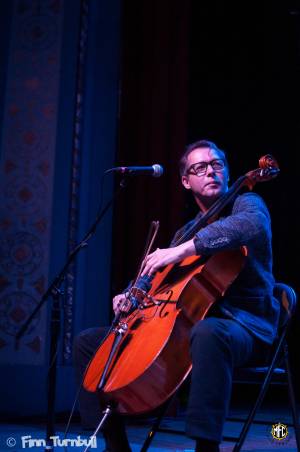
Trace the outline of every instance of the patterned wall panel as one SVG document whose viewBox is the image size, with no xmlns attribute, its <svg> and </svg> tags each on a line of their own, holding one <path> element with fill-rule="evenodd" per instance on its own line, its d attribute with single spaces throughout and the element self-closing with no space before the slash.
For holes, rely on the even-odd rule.
<svg viewBox="0 0 300 452">
<path fill-rule="evenodd" d="M 41 310 L 22 339 L 18 351 L 14 346 L 14 337 L 21 325 L 38 302 L 48 283 L 49 255 L 51 215 L 56 139 L 56 129 L 59 89 L 60 57 L 62 34 L 63 0 L 15 0 L 7 74 L 3 129 L 1 146 L 2 154 L 0 165 L 0 356 L 0 363 L 43 364 L 45 359 L 45 341 L 47 333 L 47 310 L 45 305 Z"/>
</svg>

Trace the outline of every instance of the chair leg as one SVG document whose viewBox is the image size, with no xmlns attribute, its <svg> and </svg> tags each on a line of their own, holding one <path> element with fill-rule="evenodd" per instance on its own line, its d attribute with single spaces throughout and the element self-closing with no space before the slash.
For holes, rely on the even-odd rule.
<svg viewBox="0 0 300 452">
<path fill-rule="evenodd" d="M 241 432 L 238 440 L 233 449 L 233 452 L 239 452 L 245 440 L 255 415 L 261 404 L 263 400 L 270 383 L 274 369 L 278 359 L 279 354 L 282 348 L 284 342 L 285 336 L 283 335 L 277 348 L 276 352 L 273 357 L 272 361 L 270 365 L 264 381 L 258 396 L 255 403 L 244 424 L 243 428 Z"/>
<path fill-rule="evenodd" d="M 258 397 L 247 419 L 244 424 L 243 428 L 238 439 L 238 440 L 233 449 L 233 452 L 239 452 L 246 438 L 248 432 L 253 421 L 255 415 L 261 404 L 267 390 L 270 381 L 271 375 L 270 373 L 270 378 L 266 378 L 263 385 L 261 389 Z"/>
<path fill-rule="evenodd" d="M 161 412 L 153 424 L 144 442 L 140 451 L 141 452 L 146 452 L 148 449 L 153 440 L 154 436 L 157 432 L 160 426 L 162 420 L 173 398 L 172 398 L 166 402 L 162 407 Z"/>
<path fill-rule="evenodd" d="M 290 367 L 289 359 L 288 354 L 288 350 L 287 343 L 284 348 L 285 365 L 286 367 L 288 384 L 289 398 L 292 411 L 293 421 L 296 440 L 297 448 L 298 451 L 300 451 L 300 432 L 299 419 L 297 409 L 294 387 L 292 379 L 292 375 Z"/>
</svg>

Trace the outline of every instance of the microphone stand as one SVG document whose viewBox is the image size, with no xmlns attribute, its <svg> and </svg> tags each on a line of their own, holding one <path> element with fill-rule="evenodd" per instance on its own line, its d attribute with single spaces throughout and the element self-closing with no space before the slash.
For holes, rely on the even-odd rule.
<svg viewBox="0 0 300 452">
<path fill-rule="evenodd" d="M 56 276 L 27 320 L 22 326 L 16 335 L 15 341 L 16 349 L 19 349 L 19 342 L 33 319 L 46 301 L 50 296 L 52 299 L 50 329 L 50 336 L 49 365 L 47 380 L 47 422 L 46 445 L 45 451 L 49 452 L 54 450 L 53 442 L 52 438 L 55 434 L 55 400 L 56 386 L 57 364 L 57 358 L 58 352 L 57 347 L 60 330 L 61 314 L 61 309 L 62 305 L 61 300 L 64 291 L 60 287 L 64 281 L 69 266 L 75 259 L 80 250 L 87 247 L 89 241 L 96 231 L 98 225 L 108 210 L 122 191 L 127 185 L 127 181 L 124 176 L 119 185 L 119 188 L 108 203 L 98 214 L 94 222 L 83 239 L 74 249 L 69 255 L 65 264 L 60 272 Z"/>
</svg>

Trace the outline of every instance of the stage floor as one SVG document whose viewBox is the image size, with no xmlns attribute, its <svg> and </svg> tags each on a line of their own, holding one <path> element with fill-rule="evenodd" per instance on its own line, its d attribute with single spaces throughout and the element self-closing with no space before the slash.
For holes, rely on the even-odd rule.
<svg viewBox="0 0 300 452">
<path fill-rule="evenodd" d="M 277 401 L 273 398 L 266 406 L 262 408 L 255 419 L 264 423 L 253 424 L 241 451 L 272 452 L 276 451 L 293 452 L 297 451 L 294 430 L 292 426 L 291 413 L 288 406 L 288 401 Z M 46 424 L 37 420 L 24 419 L 13 422 L 2 423 L 0 430 L 0 451 L 20 452 L 28 451 L 45 451 L 44 447 L 37 447 L 30 440 L 45 440 Z M 151 452 L 183 451 L 190 452 L 194 451 L 194 441 L 182 434 L 166 433 L 159 432 L 155 436 L 149 450 Z M 153 420 L 154 419 L 130 419 L 127 423 L 127 430 L 133 452 L 139 452 Z M 184 418 L 183 414 L 177 414 L 176 418 L 172 417 L 165 418 L 162 424 L 163 427 L 184 431 Z M 76 439 L 79 435 L 81 440 L 87 440 L 92 432 L 82 430 L 79 422 L 72 422 L 67 439 Z M 239 434 L 242 425 L 240 421 L 226 420 L 224 436 L 235 437 Z M 274 439 L 271 434 L 272 424 L 279 423 L 287 425 L 288 435 L 285 440 Z M 244 418 L 248 412 L 244 404 L 235 402 L 230 413 L 230 418 Z M 67 449 L 58 444 L 54 450 L 58 452 L 83 452 L 86 447 L 68 443 Z M 61 442 L 64 437 L 65 425 L 61 423 L 56 423 L 56 434 Z M 101 433 L 97 438 L 96 447 L 89 449 L 93 451 L 103 451 L 104 443 Z M 230 441 L 223 441 L 221 445 L 221 452 L 227 452 L 232 451 L 234 443 Z"/>
<path fill-rule="evenodd" d="M 41 440 L 45 438 L 45 425 L 33 423 L 2 424 L 0 432 L 0 451 L 4 451 L 19 452 L 28 450 L 33 451 L 44 451 L 44 447 L 37 447 L 29 442 L 33 439 L 39 439 Z M 293 452 L 297 451 L 294 432 L 292 427 L 288 427 L 289 434 L 283 445 L 281 441 L 272 438 L 270 425 L 255 424 L 251 429 L 242 451 L 270 452 L 277 451 Z M 194 441 L 183 435 L 159 432 L 156 435 L 149 450 L 154 452 L 181 451 L 192 452 L 194 449 Z M 144 424 L 142 425 L 130 423 L 128 426 L 128 434 L 133 452 L 139 452 L 147 434 L 149 425 Z M 76 439 L 79 434 L 80 439 L 88 439 L 90 432 L 82 431 L 80 424 L 72 424 L 70 432 L 66 437 Z M 167 418 L 163 423 L 163 427 L 184 430 L 184 421 L 180 419 Z M 225 428 L 225 436 L 236 436 L 241 428 L 241 423 L 237 422 L 227 422 Z M 69 444 L 67 448 L 57 445 L 54 450 L 65 452 L 80 452 L 86 448 L 78 445 L 76 446 Z M 92 451 L 103 451 L 104 445 L 101 433 L 97 438 L 97 446 L 90 449 Z M 234 443 L 225 441 L 221 444 L 221 451 L 227 452 L 232 451 Z M 56 428 L 56 435 L 61 441 L 64 437 L 64 425 L 58 424 Z M 281 414 L 280 419 L 281 423 L 289 422 Z M 23 438 L 23 446 L 27 447 L 22 447 L 22 436 Z"/>
</svg>

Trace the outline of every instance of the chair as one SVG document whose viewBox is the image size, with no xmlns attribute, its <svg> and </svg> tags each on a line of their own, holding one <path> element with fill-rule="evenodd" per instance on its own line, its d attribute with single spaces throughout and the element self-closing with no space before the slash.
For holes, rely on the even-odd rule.
<svg viewBox="0 0 300 452">
<path fill-rule="evenodd" d="M 263 377 L 261 387 L 258 395 L 253 407 L 244 423 L 242 430 L 238 438 L 222 438 L 225 440 L 236 441 L 233 452 L 239 452 L 244 444 L 247 435 L 256 414 L 261 405 L 270 384 L 278 375 L 285 378 L 288 386 L 289 398 L 292 414 L 297 447 L 300 452 L 300 433 L 298 416 L 293 383 L 289 360 L 289 354 L 287 340 L 286 340 L 289 327 L 296 308 L 297 299 L 295 291 L 289 286 L 283 283 L 276 283 L 274 289 L 274 295 L 281 303 L 281 311 L 278 332 L 278 336 L 273 346 L 270 358 L 270 362 L 267 367 L 245 368 L 239 369 L 244 373 L 244 377 L 251 375 L 251 380 L 255 374 Z M 185 434 L 181 431 L 161 428 L 160 425 L 170 403 L 167 402 L 162 408 L 161 413 L 157 418 L 152 426 L 142 447 L 141 452 L 147 452 L 156 432 L 167 432 L 175 434 Z"/>
</svg>

